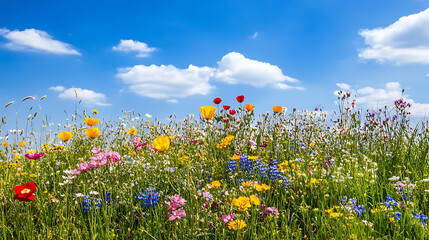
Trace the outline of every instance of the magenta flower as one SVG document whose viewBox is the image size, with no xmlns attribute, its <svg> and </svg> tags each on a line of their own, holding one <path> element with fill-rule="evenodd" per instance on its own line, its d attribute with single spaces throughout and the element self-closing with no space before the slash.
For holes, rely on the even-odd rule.
<svg viewBox="0 0 429 240">
<path fill-rule="evenodd" d="M 139 143 L 141 140 L 141 138 L 140 137 L 137 137 L 133 138 L 132 142 L 135 144 Z"/>
<path fill-rule="evenodd" d="M 169 221 L 172 221 L 176 219 L 181 219 L 182 217 L 186 217 L 186 213 L 185 210 L 179 210 L 181 209 L 173 211 L 172 210 L 170 217 L 169 216 Z"/>
<path fill-rule="evenodd" d="M 25 156 L 26 158 L 34 160 L 39 159 L 43 156 L 44 156 L 44 153 L 42 152 L 40 153 L 31 153 L 25 154 Z"/>
</svg>

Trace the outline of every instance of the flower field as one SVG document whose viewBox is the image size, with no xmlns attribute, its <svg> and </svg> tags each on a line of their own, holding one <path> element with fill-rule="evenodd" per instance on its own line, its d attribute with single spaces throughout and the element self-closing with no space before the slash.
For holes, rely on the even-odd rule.
<svg viewBox="0 0 429 240">
<path fill-rule="evenodd" d="M 428 121 L 411 122 L 409 112 L 411 105 L 400 99 L 387 106 L 377 110 L 358 109 L 349 92 L 339 92 L 339 110 L 329 114 L 322 110 L 305 111 L 275 106 L 257 117 L 253 111 L 259 107 L 246 102 L 245 96 L 224 100 L 217 98 L 208 106 L 201 107 L 199 116 L 188 115 L 183 121 L 171 116 L 170 121 L 164 122 L 130 111 L 114 121 L 103 121 L 103 112 L 78 110 L 63 124 L 48 132 L 47 126 L 34 127 L 35 131 L 4 131 L 0 156 L 0 210 L 0 239 L 407 239 L 428 239 L 429 187 L 428 153 L 429 149 L 429 130 Z"/>
</svg>

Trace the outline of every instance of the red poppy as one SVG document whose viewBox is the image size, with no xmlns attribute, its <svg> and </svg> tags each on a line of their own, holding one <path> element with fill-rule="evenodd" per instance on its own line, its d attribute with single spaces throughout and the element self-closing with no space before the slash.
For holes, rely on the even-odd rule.
<svg viewBox="0 0 429 240">
<path fill-rule="evenodd" d="M 235 110 L 231 110 L 230 109 L 229 114 L 233 115 L 237 113 L 236 112 Z"/>
<path fill-rule="evenodd" d="M 242 95 L 239 96 L 238 97 L 237 95 L 236 100 L 241 103 L 242 102 L 244 101 L 244 96 Z"/>
<path fill-rule="evenodd" d="M 16 194 L 14 198 L 15 200 L 24 201 L 31 201 L 35 200 L 35 196 L 34 193 L 36 189 L 37 188 L 35 183 L 33 182 L 28 182 L 27 184 L 15 186 L 14 191 Z"/>
<path fill-rule="evenodd" d="M 227 105 L 223 105 L 223 107 L 225 110 L 229 110 L 230 108 L 231 107 Z"/>
<path fill-rule="evenodd" d="M 220 104 L 222 101 L 222 99 L 218 97 L 213 100 L 214 104 Z"/>
</svg>

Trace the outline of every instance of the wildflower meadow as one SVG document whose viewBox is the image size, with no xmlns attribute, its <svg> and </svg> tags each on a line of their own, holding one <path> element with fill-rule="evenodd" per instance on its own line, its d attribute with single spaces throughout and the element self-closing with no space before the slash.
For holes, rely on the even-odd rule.
<svg viewBox="0 0 429 240">
<path fill-rule="evenodd" d="M 338 95 L 338 109 L 334 112 L 326 112 L 322 109 L 303 110 L 288 109 L 274 102 L 272 109 L 259 109 L 241 95 L 202 104 L 198 115 L 188 115 L 183 120 L 171 115 L 168 121 L 159 121 L 154 117 L 127 110 L 114 121 L 104 120 L 103 111 L 78 107 L 72 113 L 68 113 L 63 124 L 53 125 L 43 120 L 36 126 L 37 112 L 30 109 L 26 129 L 5 129 L 6 118 L 2 122 L 2 135 L 0 155 L 0 239 L 428 239 L 429 187 L 428 153 L 429 149 L 429 124 L 425 119 L 412 120 L 409 113 L 411 104 L 401 99 L 375 110 L 358 109 L 350 92 L 340 91 Z M 43 103 L 43 99 L 28 97 L 21 101 Z M 18 103 L 9 102 L 4 108 L 8 108 Z M 254 109 L 267 113 L 255 115 Z"/>
</svg>

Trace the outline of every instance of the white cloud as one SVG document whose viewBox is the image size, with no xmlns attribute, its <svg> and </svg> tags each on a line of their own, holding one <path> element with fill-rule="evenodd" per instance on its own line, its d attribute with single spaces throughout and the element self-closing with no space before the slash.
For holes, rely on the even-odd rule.
<svg viewBox="0 0 429 240">
<path fill-rule="evenodd" d="M 258 32 L 255 32 L 251 37 L 252 39 L 256 39 L 258 35 Z"/>
<path fill-rule="evenodd" d="M 107 98 L 104 94 L 95 92 L 92 90 L 77 88 L 70 88 L 66 89 L 62 86 L 58 86 L 54 87 L 50 87 L 49 89 L 55 91 L 59 92 L 59 93 L 58 97 L 62 99 L 75 100 L 75 99 L 82 100 L 83 103 L 92 106 L 92 105 L 103 106 L 110 106 L 110 104 L 106 102 Z"/>
<path fill-rule="evenodd" d="M 343 83 L 337 83 L 336 85 L 340 88 L 344 90 L 350 90 L 351 86 L 349 84 Z"/>
<path fill-rule="evenodd" d="M 172 65 L 163 65 L 159 66 L 153 65 L 148 66 L 142 65 L 135 65 L 134 67 L 118 69 L 117 77 L 121 79 L 128 87 L 130 91 L 142 96 L 159 99 L 167 99 L 168 102 L 174 103 L 178 102 L 177 98 L 183 98 L 195 95 L 207 95 L 214 87 L 211 83 L 212 79 L 225 82 L 229 84 L 248 84 L 257 87 L 263 87 L 268 85 L 278 89 L 295 89 L 302 90 L 302 87 L 292 86 L 285 83 L 295 83 L 299 80 L 283 75 L 281 69 L 274 65 L 245 58 L 244 56 L 239 53 L 232 52 L 224 56 L 218 63 L 218 68 L 204 67 L 198 67 L 191 64 L 188 68 L 183 69 L 177 68 Z"/>
<path fill-rule="evenodd" d="M 263 62 L 246 58 L 242 54 L 235 52 L 231 52 L 224 56 L 221 60 L 217 62 L 218 66 L 215 72 L 214 78 L 219 81 L 225 82 L 231 84 L 248 84 L 257 87 L 263 87 L 269 85 L 281 89 L 286 89 L 297 88 L 286 84 L 284 82 L 295 83 L 299 80 L 283 75 L 282 70 L 278 66 Z"/>
<path fill-rule="evenodd" d="M 365 105 L 365 106 L 370 108 L 377 109 L 384 108 L 384 106 L 394 106 L 394 101 L 402 98 L 407 102 L 412 104 L 410 110 L 413 115 L 418 116 L 429 116 L 429 103 L 417 103 L 406 94 L 402 94 L 402 88 L 399 82 L 387 82 L 384 88 L 380 88 L 366 87 L 351 91 L 357 94 L 356 103 Z"/>
<path fill-rule="evenodd" d="M 53 91 L 60 92 L 64 91 L 66 89 L 62 86 L 57 86 L 53 87 L 48 88 Z"/>
<path fill-rule="evenodd" d="M 429 73 L 428 73 L 425 75 L 429 77 Z"/>
<path fill-rule="evenodd" d="M 176 99 L 168 99 L 167 102 L 173 103 L 177 103 L 180 102 Z"/>
<path fill-rule="evenodd" d="M 150 53 L 154 52 L 157 49 L 153 47 L 149 47 L 146 43 L 138 41 L 132 40 L 120 40 L 120 42 L 117 46 L 113 46 L 112 49 L 116 51 L 129 52 L 137 52 L 137 57 L 148 57 Z"/>
<path fill-rule="evenodd" d="M 419 13 L 403 17 L 391 25 L 385 28 L 376 28 L 371 30 L 367 29 L 362 30 L 358 33 L 365 38 L 366 44 L 370 46 L 359 53 L 359 57 L 366 59 L 375 59 L 380 62 L 389 61 L 396 62 L 397 64 L 418 63 L 429 64 L 429 8 Z"/>
<path fill-rule="evenodd" d="M 7 29 L 0 29 L 0 36 L 1 36 L 10 41 L 3 46 L 9 49 L 19 51 L 31 51 L 51 53 L 55 54 L 64 55 L 81 55 L 78 51 L 74 49 L 71 45 L 57 40 L 52 39 L 50 35 L 44 31 L 39 30 L 35 29 L 26 29 L 22 31 L 16 30 L 11 31 Z"/>
<path fill-rule="evenodd" d="M 153 65 L 148 66 L 142 65 L 137 65 L 131 68 L 127 68 L 119 69 L 119 73 L 117 75 L 129 88 L 133 92 L 139 95 L 152 98 L 161 99 L 183 98 L 194 95 L 206 95 L 214 88 L 209 82 L 214 70 L 215 69 L 207 67 L 199 67 L 191 65 L 186 69 L 179 69 L 172 65 L 163 65 L 159 66 Z"/>
</svg>

